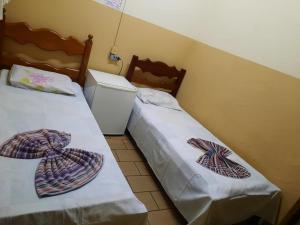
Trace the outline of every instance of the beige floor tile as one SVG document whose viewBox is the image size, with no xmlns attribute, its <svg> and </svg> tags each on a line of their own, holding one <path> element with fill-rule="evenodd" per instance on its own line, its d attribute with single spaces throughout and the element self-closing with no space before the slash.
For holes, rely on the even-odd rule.
<svg viewBox="0 0 300 225">
<path fill-rule="evenodd" d="M 159 191 L 155 192 L 151 192 L 151 194 L 153 197 L 159 208 L 159 209 L 163 210 L 164 209 L 168 209 L 172 207 L 172 206 L 169 201 L 170 201 L 167 196 L 163 193 Z"/>
<path fill-rule="evenodd" d="M 122 171 L 125 176 L 140 175 L 140 174 L 134 162 L 118 162 L 119 165 Z"/>
<path fill-rule="evenodd" d="M 159 190 L 159 188 L 157 184 L 155 182 L 151 176 L 131 176 L 127 177 L 129 183 L 134 193 L 135 192 L 140 192 L 155 191 Z"/>
<path fill-rule="evenodd" d="M 109 138 L 108 140 L 107 138 L 107 141 L 111 149 L 116 150 L 126 149 L 126 147 L 123 141 L 121 140 Z"/>
<path fill-rule="evenodd" d="M 117 140 L 129 140 L 129 138 L 125 135 L 122 135 L 118 136 L 110 136 L 109 135 L 110 139 Z"/>
<path fill-rule="evenodd" d="M 150 170 L 148 166 L 147 167 L 146 163 L 142 162 L 135 162 L 136 166 L 138 169 L 141 175 L 150 175 Z"/>
<path fill-rule="evenodd" d="M 131 162 L 142 161 L 142 159 L 138 153 L 134 150 L 116 150 L 117 155 L 120 161 L 129 161 Z"/>
<path fill-rule="evenodd" d="M 127 149 L 131 150 L 136 149 L 135 145 L 129 140 L 123 140 L 124 143 Z"/>
<path fill-rule="evenodd" d="M 152 211 L 148 213 L 148 217 L 149 223 L 151 225 L 182 225 L 186 224 L 176 213 L 170 210 L 162 210 L 158 211 Z"/>
<path fill-rule="evenodd" d="M 142 193 L 137 193 L 135 194 L 138 199 L 145 205 L 148 211 L 158 210 L 159 209 L 150 192 L 140 192 Z"/>
</svg>

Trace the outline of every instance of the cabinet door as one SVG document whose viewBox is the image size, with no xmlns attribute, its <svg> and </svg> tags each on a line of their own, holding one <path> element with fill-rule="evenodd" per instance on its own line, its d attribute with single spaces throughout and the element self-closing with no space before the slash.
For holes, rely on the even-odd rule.
<svg viewBox="0 0 300 225">
<path fill-rule="evenodd" d="M 98 86 L 95 93 L 92 108 L 95 117 L 101 129 L 104 134 L 124 134 L 130 114 L 134 103 L 135 93 L 101 86 Z"/>
</svg>

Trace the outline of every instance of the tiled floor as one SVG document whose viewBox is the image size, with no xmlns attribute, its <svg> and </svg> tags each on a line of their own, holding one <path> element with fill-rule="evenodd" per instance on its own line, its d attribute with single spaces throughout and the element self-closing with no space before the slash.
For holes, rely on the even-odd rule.
<svg viewBox="0 0 300 225">
<path fill-rule="evenodd" d="M 179 213 L 174 207 L 159 184 L 155 177 L 150 170 L 144 158 L 139 151 L 132 142 L 128 136 L 106 136 L 107 141 L 110 146 L 119 165 L 132 189 L 135 194 L 144 204 L 149 211 L 148 216 L 148 225 L 182 225 L 187 224 L 183 218 Z"/>
<path fill-rule="evenodd" d="M 157 180 L 154 174 L 150 170 L 145 159 L 139 150 L 129 136 L 126 135 L 122 136 L 106 136 L 106 139 L 123 173 L 135 194 L 144 204 L 148 210 L 148 225 L 186 225 L 187 223 L 178 211 L 174 207 Z M 252 220 L 246 221 L 235 225 L 252 225 L 257 223 Z"/>
</svg>

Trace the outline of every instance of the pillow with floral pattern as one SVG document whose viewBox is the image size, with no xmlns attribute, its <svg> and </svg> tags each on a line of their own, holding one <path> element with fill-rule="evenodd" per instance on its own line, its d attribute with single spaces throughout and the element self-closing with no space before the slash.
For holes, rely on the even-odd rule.
<svg viewBox="0 0 300 225">
<path fill-rule="evenodd" d="M 42 70 L 31 67 L 29 67 L 18 65 L 13 65 L 10 71 L 9 78 L 9 82 L 12 86 L 27 89 L 31 89 L 40 91 L 60 94 L 75 95 L 73 88 L 72 80 L 68 76 L 61 74 Z"/>
</svg>

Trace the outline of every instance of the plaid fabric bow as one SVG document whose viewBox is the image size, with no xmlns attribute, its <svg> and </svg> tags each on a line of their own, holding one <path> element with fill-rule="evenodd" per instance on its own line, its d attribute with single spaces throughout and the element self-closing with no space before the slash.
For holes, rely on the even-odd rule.
<svg viewBox="0 0 300 225">
<path fill-rule="evenodd" d="M 54 130 L 44 129 L 41 130 L 33 131 L 17 134 L 8 140 L 0 146 L 0 156 L 22 159 L 32 159 L 43 158 L 39 164 L 35 174 L 35 185 L 37 193 L 40 198 L 57 195 L 65 193 L 79 188 L 86 184 L 96 177 L 103 165 L 103 155 L 78 149 L 64 148 L 71 142 L 71 135 L 67 133 Z"/>
<path fill-rule="evenodd" d="M 197 163 L 209 169 L 214 172 L 223 176 L 240 179 L 250 177 L 251 175 L 246 168 L 241 165 L 227 158 L 231 154 L 230 150 L 213 142 L 205 140 L 192 138 L 186 142 L 197 148 L 204 150 L 206 153 L 197 160 Z"/>
</svg>

